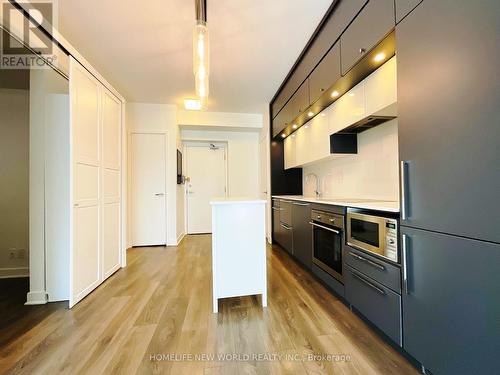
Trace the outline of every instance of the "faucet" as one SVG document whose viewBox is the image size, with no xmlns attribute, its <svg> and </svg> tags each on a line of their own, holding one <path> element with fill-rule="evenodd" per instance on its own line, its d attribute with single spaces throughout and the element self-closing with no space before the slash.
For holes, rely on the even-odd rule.
<svg viewBox="0 0 500 375">
<path fill-rule="evenodd" d="M 311 173 L 306 176 L 306 180 L 309 176 L 313 176 L 314 177 L 316 181 L 316 185 L 315 194 L 316 198 L 320 198 L 322 194 L 320 190 L 320 181 L 319 177 L 315 174 L 313 173 Z"/>
</svg>

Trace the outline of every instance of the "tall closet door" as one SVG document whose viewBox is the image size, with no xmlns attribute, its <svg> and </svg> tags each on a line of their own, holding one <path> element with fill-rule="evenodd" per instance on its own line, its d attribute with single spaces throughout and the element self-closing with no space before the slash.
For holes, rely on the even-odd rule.
<svg viewBox="0 0 500 375">
<path fill-rule="evenodd" d="M 72 184 L 71 195 L 72 212 L 70 266 L 70 308 L 83 298 L 99 284 L 101 279 L 100 268 L 100 194 L 99 181 L 101 173 L 100 166 L 101 162 L 100 147 L 101 136 L 99 115 L 100 105 L 100 83 L 77 62 L 71 58 L 70 63 L 70 97 L 71 151 L 71 180 Z"/>
<path fill-rule="evenodd" d="M 107 89 L 102 88 L 101 102 L 102 146 L 102 228 L 102 252 L 101 256 L 102 264 L 102 279 L 104 280 L 120 268 L 120 223 L 121 209 L 120 205 L 121 197 L 120 192 L 121 140 L 121 102 L 114 97 Z"/>
</svg>

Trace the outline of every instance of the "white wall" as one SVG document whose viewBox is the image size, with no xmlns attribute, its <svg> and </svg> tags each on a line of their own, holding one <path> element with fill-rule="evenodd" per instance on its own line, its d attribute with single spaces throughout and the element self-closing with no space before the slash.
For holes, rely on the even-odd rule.
<svg viewBox="0 0 500 375">
<path fill-rule="evenodd" d="M 258 113 L 239 113 L 219 112 L 197 111 L 192 111 L 180 110 L 178 113 L 178 124 L 184 129 L 198 130 L 202 127 L 208 130 L 255 130 L 257 131 L 262 128 L 262 114 Z"/>
<path fill-rule="evenodd" d="M 228 192 L 229 196 L 237 197 L 239 196 L 244 197 L 248 196 L 255 197 L 259 195 L 259 133 L 246 131 L 242 132 L 234 131 L 188 130 L 181 130 L 181 137 L 183 141 L 193 140 L 216 141 L 223 141 L 228 143 Z"/>
<path fill-rule="evenodd" d="M 180 143 L 180 138 L 178 133 L 177 118 L 177 110 L 175 105 L 142 103 L 126 103 L 126 120 L 128 133 L 137 132 L 165 132 L 167 135 L 167 148 L 168 152 L 167 163 L 167 245 L 171 246 L 176 245 L 179 234 L 177 227 L 178 218 L 183 220 L 183 208 L 181 212 L 178 206 L 177 197 L 182 188 L 176 184 L 176 151 Z M 128 247 L 131 245 L 130 236 L 128 239 Z M 129 178 L 131 178 L 129 170 Z M 132 221 L 128 220 L 129 224 Z"/>
<path fill-rule="evenodd" d="M 376 199 L 383 200 L 398 201 L 399 197 L 398 144 L 398 130 L 397 119 L 395 119 L 358 135 L 358 155 L 349 155 L 304 167 L 303 172 L 304 196 L 314 196 L 315 180 L 307 177 L 309 173 L 314 173 L 320 178 L 323 197 L 336 198 Z"/>
<path fill-rule="evenodd" d="M 12 90 L 0 89 L 0 212 L 0 277 L 11 276 L 28 276 L 29 214 L 29 90 Z M 9 259 L 9 248 L 24 249 L 24 259 Z"/>
</svg>

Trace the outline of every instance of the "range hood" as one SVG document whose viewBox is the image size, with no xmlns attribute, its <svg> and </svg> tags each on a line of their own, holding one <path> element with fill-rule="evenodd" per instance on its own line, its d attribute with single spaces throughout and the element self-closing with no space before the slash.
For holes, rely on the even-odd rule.
<svg viewBox="0 0 500 375">
<path fill-rule="evenodd" d="M 393 119 L 397 116 L 387 116 L 371 115 L 353 124 L 339 132 L 340 133 L 356 134 L 370 129 L 376 126 Z"/>
</svg>

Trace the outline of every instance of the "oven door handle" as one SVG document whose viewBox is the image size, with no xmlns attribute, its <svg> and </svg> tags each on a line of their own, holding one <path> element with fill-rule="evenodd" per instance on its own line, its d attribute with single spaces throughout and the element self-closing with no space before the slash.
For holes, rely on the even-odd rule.
<svg viewBox="0 0 500 375">
<path fill-rule="evenodd" d="M 312 222 L 309 222 L 310 225 L 318 227 L 325 230 L 333 232 L 337 234 L 339 234 L 341 233 L 337 230 L 324 226 L 317 224 L 311 221 Z"/>
</svg>

